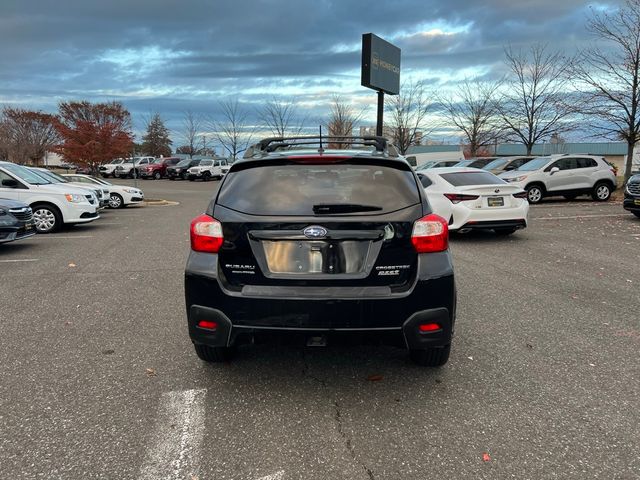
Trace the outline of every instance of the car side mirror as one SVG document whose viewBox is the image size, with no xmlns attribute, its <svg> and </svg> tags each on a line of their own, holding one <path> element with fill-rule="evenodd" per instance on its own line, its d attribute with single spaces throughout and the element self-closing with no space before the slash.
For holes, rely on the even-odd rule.
<svg viewBox="0 0 640 480">
<path fill-rule="evenodd" d="M 5 187 L 12 188 L 16 188 L 19 186 L 18 182 L 14 179 L 3 179 L 2 182 L 2 186 Z"/>
<path fill-rule="evenodd" d="M 549 172 L 551 176 L 552 175 L 555 173 L 560 171 L 559 167 L 554 167 L 552 168 L 551 168 Z"/>
</svg>

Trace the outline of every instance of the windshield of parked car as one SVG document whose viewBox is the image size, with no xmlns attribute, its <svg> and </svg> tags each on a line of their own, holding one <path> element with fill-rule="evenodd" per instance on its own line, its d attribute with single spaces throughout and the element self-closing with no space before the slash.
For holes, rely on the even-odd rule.
<svg viewBox="0 0 640 480">
<path fill-rule="evenodd" d="M 475 161 L 476 160 L 463 160 L 453 165 L 456 167 L 464 167 L 469 165 Z"/>
<path fill-rule="evenodd" d="M 300 164 L 294 163 L 244 168 L 228 174 L 217 203 L 230 209 L 254 215 L 293 215 L 338 214 L 370 212 L 377 214 L 396 211 L 417 204 L 421 201 L 416 180 L 407 163 L 405 168 L 379 165 L 374 162 L 355 162 L 335 164 Z"/>
<path fill-rule="evenodd" d="M 185 167 L 190 165 L 191 161 L 191 160 L 186 159 L 188 160 L 183 160 L 179 162 L 176 166 L 179 167 Z"/>
<path fill-rule="evenodd" d="M 516 169 L 516 171 L 532 171 L 540 169 L 544 167 L 551 159 L 551 157 L 538 157 L 528 162 Z"/>
<path fill-rule="evenodd" d="M 211 160 L 204 160 L 199 163 L 200 166 L 209 166 L 213 165 L 213 161 Z"/>
<path fill-rule="evenodd" d="M 433 161 L 429 161 L 419 166 L 416 170 L 423 170 L 428 169 L 437 162 Z"/>
<path fill-rule="evenodd" d="M 480 171 L 474 172 L 456 172 L 441 174 L 442 178 L 453 186 L 489 185 L 500 184 L 504 184 L 506 182 L 490 172 Z"/>
<path fill-rule="evenodd" d="M 7 171 L 14 175 L 18 177 L 22 180 L 32 185 L 38 185 L 51 184 L 52 182 L 40 175 L 39 175 L 25 167 L 19 165 L 11 164 L 3 164 L 3 168 Z"/>
<path fill-rule="evenodd" d="M 45 170 L 37 170 L 34 172 L 46 178 L 46 179 L 51 181 L 54 183 L 69 183 L 69 180 L 68 180 L 61 176 L 53 172 L 52 172 Z"/>
<path fill-rule="evenodd" d="M 489 170 L 496 169 L 500 168 L 507 164 L 508 160 L 506 159 L 497 159 L 490 162 L 482 168 L 485 170 Z"/>
</svg>

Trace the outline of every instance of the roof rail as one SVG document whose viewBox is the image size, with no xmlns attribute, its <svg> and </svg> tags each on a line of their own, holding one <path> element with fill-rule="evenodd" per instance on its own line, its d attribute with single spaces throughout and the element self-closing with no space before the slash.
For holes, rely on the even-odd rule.
<svg viewBox="0 0 640 480">
<path fill-rule="evenodd" d="M 249 147 L 245 152 L 243 158 L 255 158 L 279 150 L 290 149 L 301 146 L 312 145 L 318 145 L 318 152 L 321 153 L 324 151 L 323 145 L 334 143 L 375 147 L 376 152 L 384 154 L 393 157 L 398 157 L 399 153 L 395 146 L 384 137 L 376 136 L 301 136 L 297 137 L 272 137 L 264 139 Z"/>
</svg>

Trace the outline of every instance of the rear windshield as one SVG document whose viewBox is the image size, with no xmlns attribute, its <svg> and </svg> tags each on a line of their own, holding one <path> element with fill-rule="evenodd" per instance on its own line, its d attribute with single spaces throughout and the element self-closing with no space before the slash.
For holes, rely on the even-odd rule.
<svg viewBox="0 0 640 480">
<path fill-rule="evenodd" d="M 442 178 L 449 183 L 454 186 L 488 185 L 499 184 L 503 184 L 506 182 L 489 172 L 479 171 L 477 172 L 461 172 L 441 174 Z"/>
<path fill-rule="evenodd" d="M 218 197 L 218 204 L 245 213 L 256 215 L 314 215 L 319 206 L 332 206 L 327 210 L 337 213 L 364 214 L 381 214 L 398 210 L 421 202 L 415 178 L 412 172 L 391 167 L 368 164 L 340 163 L 341 164 L 288 164 L 263 166 L 238 170 L 228 174 Z"/>
<path fill-rule="evenodd" d="M 482 169 L 489 170 L 500 168 L 508 162 L 508 160 L 506 159 L 497 159 L 490 162 L 486 165 Z"/>
</svg>

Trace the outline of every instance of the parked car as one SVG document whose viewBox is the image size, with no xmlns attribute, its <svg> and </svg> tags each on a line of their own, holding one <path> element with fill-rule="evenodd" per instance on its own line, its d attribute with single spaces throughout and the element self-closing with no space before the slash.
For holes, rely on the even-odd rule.
<svg viewBox="0 0 640 480">
<path fill-rule="evenodd" d="M 83 189 L 65 184 L 54 184 L 25 167 L 7 162 L 0 162 L 0 197 L 20 201 L 29 205 L 33 211 L 33 217 L 36 228 L 39 233 L 48 233 L 56 231 L 64 224 L 74 224 L 91 222 L 99 218 L 98 209 L 98 200 L 94 194 Z"/>
<path fill-rule="evenodd" d="M 134 175 L 138 177 L 140 176 L 140 170 L 148 165 L 154 161 L 156 157 L 135 157 L 131 159 L 127 159 L 121 164 L 117 165 L 114 173 L 115 177 L 120 178 L 134 177 Z"/>
<path fill-rule="evenodd" d="M 217 159 L 213 160 L 209 159 L 202 159 L 197 166 L 190 167 L 187 171 L 187 176 L 190 181 L 201 179 L 204 181 L 208 181 L 210 179 L 221 179 L 223 176 L 223 166 L 227 166 L 227 159 Z"/>
<path fill-rule="evenodd" d="M 617 180 L 612 168 L 603 157 L 582 155 L 555 155 L 535 158 L 513 171 L 503 173 L 499 176 L 506 181 L 522 188 L 527 192 L 527 199 L 531 204 L 539 203 L 543 198 L 553 196 L 563 196 L 567 199 L 573 199 L 580 195 L 590 194 L 595 201 L 607 201 L 616 187 Z"/>
<path fill-rule="evenodd" d="M 631 177 L 630 177 L 625 186 L 624 193 L 623 208 L 633 213 L 636 217 L 640 218 L 640 174 L 637 174 Z"/>
<path fill-rule="evenodd" d="M 420 165 L 416 169 L 416 171 L 419 171 L 434 168 L 450 167 L 455 165 L 455 164 L 459 163 L 459 160 L 443 160 L 439 161 L 435 160 L 436 161 L 428 161 Z"/>
<path fill-rule="evenodd" d="M 105 178 L 112 176 L 115 178 L 115 170 L 118 165 L 125 163 L 125 159 L 119 158 L 121 159 L 115 159 L 110 162 L 99 167 L 99 172 L 102 177 Z"/>
<path fill-rule="evenodd" d="M 166 177 L 166 171 L 169 166 L 174 166 L 182 160 L 177 157 L 164 157 L 162 158 L 157 158 L 151 163 L 150 163 L 144 167 L 139 168 L 139 176 L 146 179 L 151 178 L 158 180 Z"/>
<path fill-rule="evenodd" d="M 25 203 L 18 201 L 0 198 L 0 244 L 23 239 L 33 236 L 36 232 L 32 209 Z"/>
<path fill-rule="evenodd" d="M 526 228 L 529 208 L 525 191 L 518 186 L 509 184 L 492 173 L 477 169 L 453 167 L 447 168 L 431 169 L 417 174 L 424 188 L 430 205 L 435 213 L 447 220 L 450 231 L 466 232 L 472 230 L 491 230 L 500 235 L 509 235 L 520 229 Z"/>
<path fill-rule="evenodd" d="M 453 165 L 455 167 L 460 167 L 477 168 L 481 169 L 489 163 L 496 159 L 498 157 L 482 157 L 478 158 L 474 158 L 463 160 L 458 162 Z"/>
<path fill-rule="evenodd" d="M 189 333 L 198 356 L 207 362 L 229 359 L 235 346 L 272 334 L 298 334 L 310 345 L 324 345 L 335 336 L 371 337 L 409 349 L 411 358 L 420 365 L 439 366 L 448 361 L 456 309 L 456 294 L 452 261 L 448 246 L 448 223 L 433 212 L 413 170 L 403 157 L 397 156 L 384 138 L 364 140 L 376 150 L 280 150 L 272 144 L 290 145 L 295 140 L 267 139 L 254 146 L 231 166 L 205 213 L 191 221 L 191 249 L 186 266 L 185 287 Z"/>
<path fill-rule="evenodd" d="M 94 176 L 71 174 L 65 174 L 63 176 L 75 182 L 88 185 L 97 185 L 102 187 L 106 186 L 108 188 L 110 198 L 108 207 L 113 209 L 122 208 L 130 205 L 141 204 L 144 200 L 144 194 L 142 190 L 137 188 L 126 186 L 113 184 L 103 179 Z"/>
<path fill-rule="evenodd" d="M 75 186 L 94 193 L 98 199 L 100 208 L 103 208 L 107 206 L 109 202 L 109 192 L 107 188 L 94 185 L 90 185 L 74 182 L 62 176 L 43 168 L 35 167 L 28 167 L 33 171 L 51 182 L 55 184 L 67 184 Z"/>
<path fill-rule="evenodd" d="M 513 156 L 511 157 L 501 157 L 494 160 L 481 167 L 484 170 L 490 171 L 492 173 L 497 175 L 503 172 L 507 171 L 511 171 L 516 169 L 536 157 L 528 156 Z"/>
<path fill-rule="evenodd" d="M 186 159 L 181 161 L 175 165 L 167 168 L 167 176 L 170 180 L 174 180 L 179 178 L 183 180 L 187 179 L 187 170 L 199 164 L 201 160 L 199 159 Z"/>
</svg>

